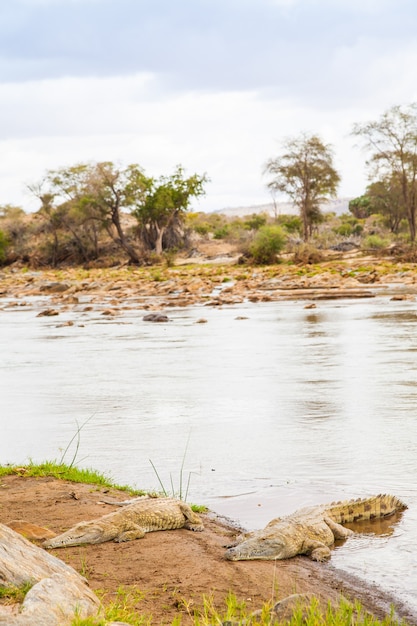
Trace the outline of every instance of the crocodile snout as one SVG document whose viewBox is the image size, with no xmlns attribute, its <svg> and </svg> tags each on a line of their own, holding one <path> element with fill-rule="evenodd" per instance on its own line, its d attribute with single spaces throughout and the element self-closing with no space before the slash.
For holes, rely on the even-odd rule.
<svg viewBox="0 0 417 626">
<path fill-rule="evenodd" d="M 238 560 L 239 557 L 236 549 L 232 547 L 225 551 L 224 558 L 227 560 Z"/>
</svg>

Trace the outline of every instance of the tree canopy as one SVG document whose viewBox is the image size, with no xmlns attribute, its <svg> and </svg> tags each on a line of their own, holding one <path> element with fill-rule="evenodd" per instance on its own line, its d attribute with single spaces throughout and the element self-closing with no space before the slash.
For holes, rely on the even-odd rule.
<svg viewBox="0 0 417 626">
<path fill-rule="evenodd" d="M 163 176 L 157 179 L 153 178 L 147 179 L 146 189 L 137 206 L 134 213 L 140 225 L 142 237 L 158 255 L 163 251 L 163 239 L 166 232 L 181 225 L 184 213 L 188 210 L 192 199 L 205 194 L 204 185 L 208 180 L 207 176 L 194 174 L 186 179 L 182 166 L 178 166 L 172 176 Z"/>
<path fill-rule="evenodd" d="M 363 140 L 363 148 L 371 154 L 367 164 L 370 170 L 370 181 L 379 182 L 386 186 L 388 181 L 393 193 L 393 184 L 401 195 L 401 202 L 407 218 L 411 240 L 415 241 L 417 230 L 416 218 L 417 204 L 417 102 L 406 106 L 395 106 L 385 111 L 378 120 L 354 125 L 353 134 Z"/>
<path fill-rule="evenodd" d="M 90 164 L 84 163 L 56 170 L 50 170 L 39 184 L 30 186 L 30 190 L 38 197 L 41 203 L 39 214 L 44 220 L 51 237 L 51 254 L 53 265 L 60 261 L 60 256 L 69 252 L 64 249 L 74 245 L 84 261 L 98 256 L 98 232 L 105 230 L 115 244 L 124 250 L 131 262 L 138 263 L 142 261 L 144 248 L 154 248 L 158 253 L 162 252 L 164 235 L 168 229 L 178 227 L 193 198 L 203 194 L 207 177 L 194 174 L 186 179 L 183 168 L 179 165 L 173 175 L 157 179 L 147 176 L 139 165 L 131 164 L 124 168 L 118 167 L 110 161 Z M 131 213 L 139 223 L 139 240 L 132 229 L 128 234 L 123 223 L 125 213 Z"/>
<path fill-rule="evenodd" d="M 339 175 L 333 165 L 333 155 L 330 146 L 323 143 L 317 135 L 308 135 L 304 134 L 299 137 L 287 139 L 282 145 L 282 153 L 277 157 L 270 159 L 265 166 L 265 173 L 272 177 L 267 185 L 271 191 L 278 191 L 286 194 L 299 209 L 303 225 L 303 237 L 306 242 L 312 231 L 313 225 L 319 221 L 321 216 L 321 204 L 327 201 L 329 197 L 335 196 L 340 179 Z"/>
<path fill-rule="evenodd" d="M 125 233 L 122 226 L 121 213 L 130 210 L 139 203 L 147 185 L 147 178 L 140 167 L 136 164 L 129 165 L 125 168 L 116 167 L 112 162 L 100 162 L 92 164 L 81 164 L 48 172 L 41 186 L 42 192 L 39 196 L 42 203 L 41 211 L 50 217 L 50 222 L 63 221 L 82 247 L 82 238 L 79 233 L 80 227 L 92 239 L 96 239 L 96 228 L 105 228 L 113 241 L 123 248 L 132 262 L 140 263 L 140 255 Z"/>
</svg>

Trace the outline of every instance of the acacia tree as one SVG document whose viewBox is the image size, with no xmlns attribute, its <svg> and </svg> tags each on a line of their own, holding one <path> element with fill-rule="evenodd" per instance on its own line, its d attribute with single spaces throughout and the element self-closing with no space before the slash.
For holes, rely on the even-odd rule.
<svg viewBox="0 0 417 626">
<path fill-rule="evenodd" d="M 402 192 L 400 183 L 395 175 L 390 177 L 375 181 L 368 185 L 364 195 L 352 199 L 349 203 L 349 211 L 358 219 L 365 219 L 374 213 L 384 216 L 387 225 L 393 233 L 398 233 L 402 220 L 406 218 L 407 214 L 404 205 Z"/>
<path fill-rule="evenodd" d="M 98 231 L 101 227 L 95 216 L 85 203 L 90 165 L 84 164 L 78 164 L 73 166 L 56 170 L 49 170 L 40 182 L 29 186 L 29 190 L 39 199 L 41 205 L 38 214 L 43 220 L 46 230 L 51 236 L 49 254 L 51 262 L 55 265 L 69 256 L 73 256 L 74 248 L 76 255 L 85 261 L 98 257 Z"/>
<path fill-rule="evenodd" d="M 3 251 L 3 257 L 7 243 L 8 252 L 8 256 L 14 259 L 24 255 L 26 251 L 28 242 L 32 234 L 31 229 L 26 218 L 25 211 L 19 206 L 8 204 L 0 205 L 0 230 L 3 234 L 3 243 L 0 242 L 0 247 Z M 0 251 L 0 262 L 2 255 Z"/>
<path fill-rule="evenodd" d="M 349 211 L 358 219 L 364 219 L 368 217 L 372 214 L 373 209 L 371 199 L 366 193 L 358 197 L 354 198 L 349 201 Z"/>
<path fill-rule="evenodd" d="M 185 179 L 183 167 L 178 166 L 172 176 L 163 176 L 157 179 L 151 178 L 147 179 L 147 184 L 145 192 L 140 200 L 139 205 L 133 212 L 138 221 L 142 238 L 158 254 L 162 254 L 164 236 L 171 230 L 182 226 L 185 213 L 188 209 L 193 198 L 204 195 L 204 185 L 208 180 L 207 175 L 202 176 L 195 174 Z"/>
<path fill-rule="evenodd" d="M 371 155 L 367 163 L 370 169 L 370 180 L 377 178 L 381 180 L 393 180 L 398 181 L 402 198 L 402 202 L 407 218 L 411 241 L 415 241 L 417 230 L 416 218 L 417 204 L 417 102 L 406 106 L 395 106 L 389 109 L 376 121 L 354 125 L 353 134 L 363 139 L 364 147 Z"/>
<path fill-rule="evenodd" d="M 265 173 L 273 178 L 266 184 L 270 190 L 281 192 L 287 195 L 299 210 L 303 226 L 303 237 L 306 242 L 312 231 L 313 224 L 321 220 L 321 204 L 336 194 L 337 188 L 341 178 L 333 166 L 333 155 L 330 146 L 323 143 L 317 135 L 308 136 L 304 133 L 301 137 L 288 139 L 282 143 L 282 153 L 277 157 L 270 159 L 265 165 Z"/>
<path fill-rule="evenodd" d="M 401 184 L 396 175 L 391 177 L 376 181 L 370 184 L 366 189 L 366 193 L 369 198 L 373 212 L 379 213 L 385 217 L 388 226 L 393 233 L 398 233 L 402 219 L 407 217 L 407 212 L 404 203 Z"/>
<path fill-rule="evenodd" d="M 121 220 L 122 212 L 128 210 L 132 211 L 142 202 L 149 185 L 149 179 L 138 165 L 132 164 L 123 170 L 116 168 L 112 162 L 103 162 L 96 165 L 91 173 L 89 184 L 89 191 L 92 197 L 88 201 L 98 212 L 107 228 L 108 232 L 115 242 L 119 244 L 127 254 L 131 262 L 137 264 L 141 263 L 141 254 L 126 235 L 123 229 Z"/>
<path fill-rule="evenodd" d="M 148 184 L 148 180 L 139 166 L 132 164 L 123 169 L 117 167 L 111 161 L 92 164 L 80 164 L 70 167 L 49 171 L 40 185 L 30 187 L 30 189 L 41 201 L 40 213 L 46 218 L 54 234 L 55 246 L 60 245 L 57 238 L 59 229 L 64 229 L 72 234 L 84 259 L 87 252 L 86 237 L 97 254 L 97 229 L 104 228 L 113 241 L 123 249 L 133 263 L 141 263 L 140 253 L 124 231 L 122 224 L 122 211 L 128 211 L 138 205 Z"/>
</svg>

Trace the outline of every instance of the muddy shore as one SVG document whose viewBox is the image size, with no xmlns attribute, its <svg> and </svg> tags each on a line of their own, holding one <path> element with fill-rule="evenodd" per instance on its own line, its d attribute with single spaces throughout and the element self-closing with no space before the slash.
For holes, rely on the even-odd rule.
<svg viewBox="0 0 417 626">
<path fill-rule="evenodd" d="M 230 562 L 223 559 L 224 546 L 231 542 L 239 531 L 230 521 L 210 512 L 202 515 L 205 528 L 203 533 L 193 533 L 184 529 L 147 534 L 143 539 L 122 544 L 108 543 L 53 550 L 55 555 L 86 576 L 92 589 L 105 594 L 105 601 L 114 599 L 119 588 L 134 589 L 141 592 L 136 608 L 140 614 L 153 617 L 154 623 L 169 624 L 181 612 L 183 624 L 192 623 L 190 613 L 202 606 L 202 595 L 211 596 L 216 606 L 222 611 L 228 592 L 233 592 L 239 600 L 244 600 L 250 610 L 260 609 L 265 602 L 279 600 L 293 593 L 312 593 L 325 602 L 337 604 L 342 595 L 350 600 L 359 599 L 365 608 L 380 618 L 390 611 L 391 604 L 395 606 L 396 614 L 413 624 L 417 623 L 416 618 L 405 607 L 379 589 L 340 572 L 329 563 L 317 564 L 302 556 L 281 562 L 257 561 Z M 0 508 L 1 522 L 7 524 L 15 520 L 22 520 L 45 527 L 57 534 L 77 522 L 98 517 L 115 509 L 111 505 L 102 503 L 101 498 L 126 499 L 126 494 L 117 490 L 53 479 L 26 477 L 18 474 L 3 477 L 0 482 Z"/>
</svg>

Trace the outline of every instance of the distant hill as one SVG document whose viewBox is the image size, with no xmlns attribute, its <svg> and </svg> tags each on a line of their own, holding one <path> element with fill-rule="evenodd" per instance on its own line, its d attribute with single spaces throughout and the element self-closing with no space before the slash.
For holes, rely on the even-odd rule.
<svg viewBox="0 0 417 626">
<path fill-rule="evenodd" d="M 272 216 L 276 214 L 298 214 L 298 210 L 292 203 L 277 202 L 275 207 L 273 203 L 258 205 L 235 207 L 229 207 L 212 212 L 232 217 L 240 217 L 250 215 L 256 213 L 266 213 Z M 324 213 L 333 212 L 339 215 L 349 212 L 349 202 L 352 198 L 339 198 L 330 201 L 322 206 L 322 210 Z"/>
</svg>

